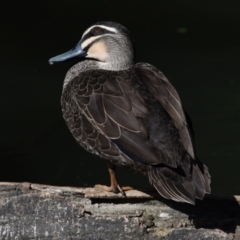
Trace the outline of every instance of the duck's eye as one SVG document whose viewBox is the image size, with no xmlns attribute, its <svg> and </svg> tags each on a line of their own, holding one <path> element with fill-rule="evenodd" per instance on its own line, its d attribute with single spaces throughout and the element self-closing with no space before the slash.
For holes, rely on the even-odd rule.
<svg viewBox="0 0 240 240">
<path fill-rule="evenodd" d="M 103 34 L 103 29 L 99 27 L 96 27 L 92 29 L 91 32 L 94 36 L 95 36 Z"/>
</svg>

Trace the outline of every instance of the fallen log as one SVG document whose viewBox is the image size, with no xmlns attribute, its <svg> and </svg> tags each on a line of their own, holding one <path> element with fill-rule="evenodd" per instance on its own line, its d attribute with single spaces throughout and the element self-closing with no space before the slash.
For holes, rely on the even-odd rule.
<svg viewBox="0 0 240 240">
<path fill-rule="evenodd" d="M 14 183 L 2 182 L 0 185 L 0 239 L 115 239 L 240 239 L 240 196 L 206 196 L 203 201 L 197 201 L 195 206 L 184 203 L 177 203 L 170 200 L 162 199 L 153 189 L 131 190 L 126 192 L 126 198 L 119 194 L 108 193 L 92 188 L 61 187 L 27 183 Z"/>
</svg>

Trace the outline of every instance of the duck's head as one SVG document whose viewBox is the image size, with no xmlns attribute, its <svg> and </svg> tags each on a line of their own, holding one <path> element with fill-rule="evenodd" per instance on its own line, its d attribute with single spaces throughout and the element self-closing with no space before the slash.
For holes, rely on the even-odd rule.
<svg viewBox="0 0 240 240">
<path fill-rule="evenodd" d="M 125 27 L 120 24 L 113 22 L 98 22 L 91 26 L 84 32 L 80 41 L 74 48 L 67 52 L 52 58 L 49 61 L 50 64 L 61 62 L 71 59 L 76 58 L 80 61 L 85 60 L 92 60 L 96 61 L 97 66 L 102 69 L 115 70 L 124 70 L 130 68 L 134 63 L 134 53 L 133 40 L 130 33 Z"/>
</svg>

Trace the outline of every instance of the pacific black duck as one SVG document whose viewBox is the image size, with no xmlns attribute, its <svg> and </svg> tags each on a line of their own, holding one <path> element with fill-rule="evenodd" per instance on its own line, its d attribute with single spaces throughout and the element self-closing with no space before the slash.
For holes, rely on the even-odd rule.
<svg viewBox="0 0 240 240">
<path fill-rule="evenodd" d="M 96 184 L 96 187 L 113 192 L 122 192 L 128 189 L 119 187 L 115 175 L 115 166 L 119 166 L 135 172 L 148 176 L 150 182 L 163 197 L 181 202 L 195 203 L 195 198 L 202 199 L 206 193 L 210 193 L 210 177 L 207 167 L 199 161 L 195 154 L 192 125 L 189 118 L 183 109 L 178 93 L 165 76 L 155 67 L 147 63 L 134 63 L 134 49 L 132 37 L 128 30 L 120 24 L 112 22 L 98 22 L 86 30 L 78 44 L 72 50 L 48 60 L 51 64 L 78 57 L 79 62 L 68 71 L 65 78 L 61 101 L 63 116 L 71 132 L 79 144 L 86 150 L 107 160 L 111 183 L 110 187 Z"/>
</svg>

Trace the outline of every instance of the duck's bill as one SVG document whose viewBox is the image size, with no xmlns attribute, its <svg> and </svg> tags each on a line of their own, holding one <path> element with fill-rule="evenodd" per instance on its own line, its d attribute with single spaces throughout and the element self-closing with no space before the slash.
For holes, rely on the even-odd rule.
<svg viewBox="0 0 240 240">
<path fill-rule="evenodd" d="M 54 57 L 50 59 L 49 58 L 49 63 L 52 64 L 60 62 L 63 62 L 71 59 L 85 57 L 87 54 L 87 52 L 82 49 L 79 44 L 77 46 L 69 51 Z"/>
</svg>

